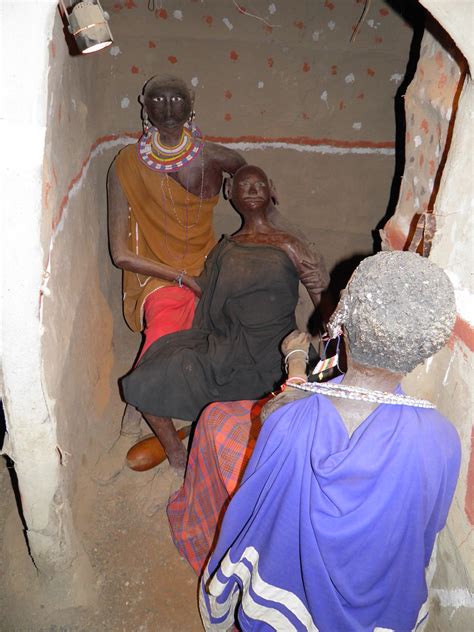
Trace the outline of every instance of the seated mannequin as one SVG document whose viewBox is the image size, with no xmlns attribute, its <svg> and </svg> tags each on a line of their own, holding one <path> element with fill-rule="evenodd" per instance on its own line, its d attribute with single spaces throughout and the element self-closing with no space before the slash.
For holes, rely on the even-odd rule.
<svg viewBox="0 0 474 632">
<path fill-rule="evenodd" d="M 149 347 L 133 371 L 121 381 L 125 400 L 141 411 L 152 427 L 159 424 L 161 418 L 170 417 L 192 420 L 196 419 L 203 407 L 213 401 L 258 398 L 270 392 L 282 378 L 281 361 L 278 346 L 287 333 L 295 328 L 295 310 L 298 299 L 299 280 L 304 284 L 315 306 L 328 283 L 328 277 L 321 257 L 311 252 L 303 240 L 284 229 L 272 202 L 272 187 L 264 172 L 256 166 L 243 166 L 236 173 L 227 193 L 243 220 L 243 227 L 231 237 L 226 237 L 210 252 L 203 273 L 194 280 L 202 292 L 191 329 L 162 337 Z M 171 465 L 177 468 L 181 465 L 170 460 Z"/>
<path fill-rule="evenodd" d="M 123 270 L 123 304 L 125 320 L 133 331 L 143 330 L 144 338 L 141 354 L 160 336 L 189 328 L 193 320 L 196 299 L 202 292 L 193 280 L 203 269 L 206 257 L 216 242 L 212 224 L 214 208 L 218 201 L 224 174 L 232 174 L 246 162 L 236 151 L 204 140 L 194 122 L 194 93 L 180 78 L 170 75 L 151 77 L 146 83 L 140 96 L 144 133 L 138 142 L 122 149 L 114 160 L 108 175 L 109 231 L 110 249 L 114 264 Z M 159 424 L 151 427 L 166 447 L 167 455 L 176 464 L 185 465 L 186 452 L 176 433 L 171 419 L 161 418 Z M 139 429 L 141 416 L 133 407 L 127 406 L 122 423 L 122 433 L 134 435 Z"/>
<path fill-rule="evenodd" d="M 200 608 L 205 630 L 231 631 L 236 617 L 242 632 L 293 629 L 326 632 L 358 630 L 364 632 L 421 630 L 427 615 L 427 584 L 425 576 L 437 534 L 444 526 L 456 484 L 460 460 L 459 438 L 453 426 L 427 401 L 404 396 L 399 385 L 401 378 L 441 348 L 449 339 L 456 317 L 453 287 L 445 273 L 428 260 L 409 252 L 384 252 L 363 261 L 353 275 L 327 328 L 333 336 L 345 336 L 348 370 L 343 379 L 324 384 L 313 383 L 295 384 L 304 379 L 305 336 L 295 333 L 296 348 L 289 358 L 290 386 L 273 401 L 273 412 L 264 422 L 240 486 L 228 505 L 213 553 L 203 573 L 200 589 Z M 289 390 L 306 389 L 309 396 L 290 403 Z"/>
</svg>

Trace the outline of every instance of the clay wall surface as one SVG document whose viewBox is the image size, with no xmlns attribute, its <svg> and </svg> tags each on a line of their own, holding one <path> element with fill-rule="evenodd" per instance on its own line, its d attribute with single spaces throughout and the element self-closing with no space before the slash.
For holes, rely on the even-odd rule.
<svg viewBox="0 0 474 632">
<path fill-rule="evenodd" d="M 430 399 L 455 424 L 461 440 L 462 454 L 460 477 L 446 527 L 439 537 L 435 572 L 431 594 L 430 617 L 427 630 L 439 632 L 470 630 L 474 608 L 472 576 L 474 568 L 474 462 L 472 432 L 472 416 L 474 400 L 473 370 L 474 332 L 474 304 L 472 274 L 474 261 L 473 190 L 473 139 L 474 86 L 470 75 L 474 62 L 473 32 L 474 18 L 474 2 L 464 2 L 458 11 L 453 11 L 453 4 L 444 0 L 422 0 L 439 23 L 431 22 L 422 42 L 420 58 L 414 79 L 407 91 L 406 100 L 407 131 L 406 140 L 406 165 L 396 213 L 385 229 L 386 245 L 395 249 L 410 245 L 414 227 L 421 212 L 431 211 L 430 223 L 420 235 L 430 258 L 446 270 L 455 287 L 458 316 L 450 345 L 404 380 L 408 392 Z"/>
<path fill-rule="evenodd" d="M 440 28 L 432 18 L 421 42 L 420 55 L 415 74 L 405 93 L 406 128 L 405 141 L 405 165 L 396 212 L 384 228 L 384 238 L 390 247 L 400 249 L 409 246 L 414 236 L 416 226 L 421 214 L 432 210 L 438 193 L 444 166 L 448 155 L 459 93 L 462 87 L 466 70 L 466 62 L 449 35 Z"/>
</svg>

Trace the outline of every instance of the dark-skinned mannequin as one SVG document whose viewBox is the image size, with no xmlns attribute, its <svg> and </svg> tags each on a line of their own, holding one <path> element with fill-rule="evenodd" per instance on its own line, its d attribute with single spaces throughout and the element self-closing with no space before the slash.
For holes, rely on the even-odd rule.
<svg viewBox="0 0 474 632">
<path fill-rule="evenodd" d="M 321 259 L 310 252 L 307 245 L 301 239 L 277 227 L 270 221 L 274 211 L 274 203 L 277 199 L 272 181 L 268 179 L 264 171 L 256 166 L 247 165 L 240 168 L 231 181 L 226 181 L 225 186 L 226 197 L 230 200 L 243 219 L 243 226 L 231 237 L 235 241 L 241 243 L 266 244 L 274 246 L 283 250 L 294 264 L 302 282 L 305 286 L 315 307 L 319 304 L 321 292 L 327 285 L 329 279 Z"/>
<path fill-rule="evenodd" d="M 267 417 L 259 432 L 239 490 L 234 487 L 216 538 L 211 539 L 213 550 L 201 546 L 198 570 L 202 577 L 200 607 L 206 631 L 222 620 L 230 628 L 235 616 L 244 632 L 278 621 L 278 629 L 291 628 L 297 609 L 293 604 L 303 604 L 298 617 L 304 629 L 333 630 L 413 630 L 422 627 L 427 617 L 427 594 L 435 563 L 429 564 L 437 535 L 445 524 L 460 466 L 460 443 L 454 426 L 428 401 L 403 394 L 399 379 L 442 348 L 450 338 L 456 318 L 455 292 L 447 275 L 432 262 L 412 252 L 386 251 L 365 259 L 354 272 L 327 327 L 331 339 L 344 335 L 348 366 L 346 374 L 327 383 L 305 383 L 308 336 L 294 330 L 280 345 L 289 366 L 285 391 L 272 402 L 273 413 Z M 214 436 L 224 435 L 232 414 L 241 420 L 246 402 L 214 404 L 214 426 L 211 416 L 207 417 Z M 200 463 L 215 463 L 197 434 L 189 465 L 200 446 Z M 227 458 L 219 472 L 240 472 L 238 459 Z M 272 602 L 271 616 L 254 599 L 254 595 Z M 192 529 L 186 521 L 182 530 L 181 546 Z M 193 539 L 189 556 L 191 563 L 199 544 Z M 241 582 L 243 565 L 249 582 Z M 212 471 L 206 470 L 206 480 L 214 480 Z M 257 572 L 266 582 L 253 582 Z M 198 506 L 200 498 L 190 500 Z M 252 422 L 250 406 L 248 427 Z"/>
<path fill-rule="evenodd" d="M 179 279 L 179 284 L 191 289 L 196 297 L 200 297 L 200 289 L 195 283 L 193 277 L 182 270 L 155 259 L 138 254 L 131 249 L 129 241 L 130 226 L 129 203 L 117 173 L 116 164 L 113 163 L 108 176 L 109 222 L 109 239 L 112 258 L 116 266 L 126 271 L 152 278 L 162 279 L 169 284 Z M 194 100 L 194 96 L 183 81 L 177 77 L 166 76 L 152 78 L 145 86 L 144 91 L 140 98 L 144 120 L 148 120 L 158 130 L 160 141 L 164 146 L 173 147 L 179 143 L 185 123 L 192 119 Z M 224 173 L 233 173 L 246 162 L 237 152 L 213 143 L 205 142 L 201 157 L 166 175 L 194 196 L 207 200 L 219 194 L 221 187 Z M 185 451 L 175 432 L 172 420 L 168 418 L 162 418 L 159 423 L 147 420 L 163 445 L 171 463 L 181 470 L 185 462 Z M 141 416 L 134 408 L 127 405 L 122 423 L 122 434 L 137 434 Z M 162 174 L 156 174 L 157 188 L 161 185 Z M 187 237 L 187 232 L 183 227 L 183 245 Z M 204 265 L 204 254 L 202 258 L 202 265 Z"/>
<path fill-rule="evenodd" d="M 205 271 L 195 281 L 203 290 L 202 300 L 191 331 L 184 331 L 157 341 L 144 355 L 132 373 L 121 380 L 125 399 L 140 410 L 157 435 L 163 424 L 163 414 L 169 414 L 177 418 L 195 419 L 203 407 L 213 401 L 260 397 L 269 392 L 281 377 L 280 359 L 278 346 L 282 338 L 294 325 L 294 313 L 298 297 L 298 278 L 305 284 L 315 307 L 329 280 L 321 258 L 310 250 L 303 240 L 278 227 L 278 214 L 273 205 L 274 191 L 271 183 L 261 168 L 246 165 L 237 171 L 232 182 L 226 182 L 226 193 L 243 220 L 242 228 L 230 238 L 225 238 L 210 252 Z M 178 469 L 177 455 L 164 447 L 171 464 Z"/>
</svg>

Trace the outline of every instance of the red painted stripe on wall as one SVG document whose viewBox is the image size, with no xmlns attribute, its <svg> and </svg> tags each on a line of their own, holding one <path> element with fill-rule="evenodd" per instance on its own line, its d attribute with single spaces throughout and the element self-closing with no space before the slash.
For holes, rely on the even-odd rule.
<svg viewBox="0 0 474 632">
<path fill-rule="evenodd" d="M 212 142 L 229 143 L 247 142 L 252 143 L 273 142 L 304 145 L 311 146 L 328 146 L 344 148 L 360 148 L 389 149 L 394 147 L 394 143 L 387 141 L 376 142 L 372 141 L 349 141 L 323 138 L 319 139 L 304 136 L 290 137 L 270 137 L 262 136 L 249 135 L 245 136 L 232 137 L 216 136 L 204 136 L 205 139 Z M 52 225 L 53 231 L 57 228 L 69 199 L 69 195 L 72 189 L 82 176 L 85 168 L 91 158 L 92 152 L 104 143 L 116 140 L 125 137 L 139 138 L 142 132 L 124 132 L 122 133 L 109 135 L 100 137 L 92 144 L 86 157 L 82 162 L 80 170 L 72 179 L 69 183 L 66 191 L 56 212 L 53 216 Z"/>
<path fill-rule="evenodd" d="M 474 351 L 474 326 L 466 321 L 458 315 L 455 324 L 453 331 L 453 336 L 450 343 L 452 343 L 453 338 L 461 341 L 467 346 L 470 351 Z"/>
<path fill-rule="evenodd" d="M 250 135 L 246 135 L 237 137 L 217 136 L 205 135 L 204 138 L 212 142 L 227 143 L 237 143 L 241 142 L 252 143 L 284 143 L 311 146 L 327 146 L 343 148 L 363 148 L 386 149 L 393 149 L 396 143 L 389 141 L 382 141 L 378 142 L 366 140 L 352 141 L 323 138 L 313 138 L 304 136 L 288 137 L 271 137 Z"/>
</svg>

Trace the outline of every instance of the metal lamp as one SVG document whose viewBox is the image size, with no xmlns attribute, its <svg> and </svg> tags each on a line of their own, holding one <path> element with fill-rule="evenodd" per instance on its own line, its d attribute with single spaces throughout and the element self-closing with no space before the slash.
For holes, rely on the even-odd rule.
<svg viewBox="0 0 474 632">
<path fill-rule="evenodd" d="M 112 44 L 113 38 L 108 22 L 109 16 L 101 7 L 99 0 L 82 0 L 73 6 L 71 13 L 68 14 L 62 1 L 60 2 L 69 25 L 69 31 L 74 37 L 79 50 L 83 54 L 95 52 Z"/>
</svg>

